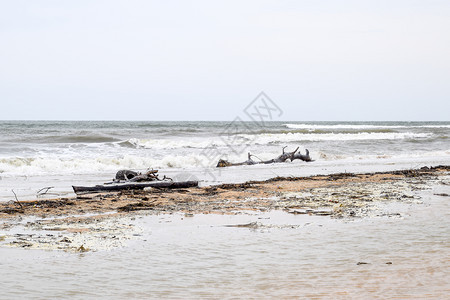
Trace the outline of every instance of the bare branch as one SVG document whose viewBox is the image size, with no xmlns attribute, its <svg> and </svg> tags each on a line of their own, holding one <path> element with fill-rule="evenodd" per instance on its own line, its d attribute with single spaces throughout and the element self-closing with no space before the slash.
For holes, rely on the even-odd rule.
<svg viewBox="0 0 450 300">
<path fill-rule="evenodd" d="M 19 200 L 18 199 L 16 194 L 12 188 L 12 191 L 15 197 L 16 201 L 14 202 L 18 203 L 21 208 L 23 208 L 23 207 Z"/>
<path fill-rule="evenodd" d="M 55 188 L 53 187 L 45 187 L 41 189 L 36 192 L 37 197 L 38 196 L 41 196 L 47 193 L 50 189 Z"/>
<path fill-rule="evenodd" d="M 310 158 L 308 149 L 306 151 L 306 155 L 302 155 L 301 153 L 297 153 L 299 146 L 294 151 L 290 152 L 285 152 L 286 146 L 282 147 L 282 154 L 276 158 L 264 161 L 257 156 L 252 154 L 248 153 L 248 160 L 244 162 L 238 163 L 232 163 L 222 159 L 220 159 L 216 167 L 221 167 L 234 166 L 245 165 L 262 164 L 281 163 L 285 162 L 289 159 L 292 161 L 298 159 L 309 162 L 314 160 Z M 256 162 L 251 158 L 253 157 L 257 158 L 261 161 Z"/>
</svg>

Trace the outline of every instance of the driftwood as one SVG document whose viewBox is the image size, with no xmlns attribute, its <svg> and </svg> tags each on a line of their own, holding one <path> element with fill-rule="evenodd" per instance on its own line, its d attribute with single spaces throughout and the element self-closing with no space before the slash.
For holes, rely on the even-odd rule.
<svg viewBox="0 0 450 300">
<path fill-rule="evenodd" d="M 87 187 L 81 186 L 72 186 L 74 191 L 76 194 L 89 193 L 101 192 L 110 191 L 133 190 L 138 190 L 143 189 L 147 187 L 160 188 L 174 189 L 179 188 L 185 188 L 194 187 L 198 186 L 198 181 L 185 181 L 181 182 L 165 181 L 154 181 L 152 182 L 142 182 L 124 183 L 110 184 L 91 186 Z"/>
<path fill-rule="evenodd" d="M 128 170 L 119 170 L 116 174 L 115 179 L 112 181 L 129 180 L 135 177 L 136 176 L 140 175 L 140 173 L 134 171 Z"/>
<path fill-rule="evenodd" d="M 115 179 L 113 179 L 113 183 L 124 182 L 144 182 L 153 181 L 172 180 L 172 179 L 165 176 L 161 179 L 157 176 L 158 170 L 153 170 L 153 169 L 143 174 L 141 173 L 129 170 L 119 170 L 116 174 Z"/>
<path fill-rule="evenodd" d="M 198 181 L 188 181 L 174 182 L 172 179 L 165 176 L 161 179 L 157 176 L 158 170 L 152 169 L 143 174 L 141 173 L 129 170 L 121 170 L 117 172 L 115 177 L 112 182 L 108 182 L 102 185 L 88 186 L 72 186 L 75 193 L 78 194 L 110 191 L 131 190 L 136 190 L 143 189 L 147 187 L 162 188 L 172 189 L 177 188 L 185 188 L 198 186 Z"/>
<path fill-rule="evenodd" d="M 19 206 L 23 209 L 23 206 L 18 199 L 16 194 L 14 190 L 13 189 L 11 190 L 15 197 L 16 203 L 20 205 Z"/>
<path fill-rule="evenodd" d="M 299 159 L 304 161 L 309 162 L 313 161 L 309 154 L 309 150 L 306 149 L 306 154 L 304 155 L 299 152 L 297 152 L 299 148 L 298 146 L 294 151 L 290 152 L 285 152 L 286 146 L 282 148 L 282 154 L 276 158 L 269 160 L 264 161 L 259 158 L 255 155 L 252 155 L 249 151 L 248 156 L 248 160 L 240 163 L 232 163 L 226 160 L 220 159 L 216 167 L 220 167 L 237 166 L 244 165 L 265 164 L 278 163 L 282 163 L 289 159 L 292 161 L 296 159 Z M 258 161 L 252 160 L 252 156 L 260 160 Z"/>
<path fill-rule="evenodd" d="M 309 154 L 309 150 L 307 149 L 305 149 L 306 153 L 305 155 L 301 154 L 300 152 L 296 153 L 290 158 L 291 160 L 292 161 L 296 159 L 299 159 L 303 161 L 309 162 L 313 161 L 310 156 Z"/>
<path fill-rule="evenodd" d="M 42 188 L 36 192 L 36 196 L 39 197 L 44 195 L 47 194 L 50 189 L 51 189 L 55 187 L 46 187 Z"/>
</svg>

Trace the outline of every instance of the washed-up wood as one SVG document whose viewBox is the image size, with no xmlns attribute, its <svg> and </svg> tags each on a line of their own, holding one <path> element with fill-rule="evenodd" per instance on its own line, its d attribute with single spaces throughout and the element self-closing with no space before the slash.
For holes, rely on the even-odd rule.
<svg viewBox="0 0 450 300">
<path fill-rule="evenodd" d="M 90 186 L 72 186 L 74 191 L 76 194 L 91 193 L 111 191 L 132 190 L 139 190 L 143 189 L 147 187 L 172 189 L 194 187 L 198 186 L 198 181 L 184 181 L 180 182 L 168 181 L 154 181 L 150 182 L 131 182 L 110 184 Z"/>
<path fill-rule="evenodd" d="M 113 179 L 113 182 L 119 183 L 120 182 L 141 182 L 156 181 L 160 181 L 168 179 L 170 180 L 172 179 L 165 176 L 161 179 L 158 176 L 158 170 L 154 170 L 152 169 L 143 174 L 141 173 L 130 170 L 119 170 L 116 174 L 115 179 Z"/>
<path fill-rule="evenodd" d="M 290 152 L 285 152 L 286 146 L 282 148 L 282 154 L 277 157 L 273 159 L 267 160 L 263 160 L 259 158 L 255 155 L 248 153 L 248 160 L 238 163 L 232 163 L 226 160 L 220 159 L 216 167 L 223 167 L 234 166 L 247 165 L 262 164 L 281 163 L 286 162 L 289 158 L 290 162 L 296 159 L 299 159 L 303 161 L 309 162 L 313 161 L 309 155 L 309 151 L 310 150 L 306 149 L 306 154 L 302 154 L 298 152 L 299 146 L 294 151 Z M 252 157 L 258 158 L 258 161 L 253 160 Z"/>
<path fill-rule="evenodd" d="M 306 154 L 301 154 L 300 152 L 296 153 L 295 153 L 290 157 L 291 161 L 296 160 L 294 159 L 299 159 L 306 162 L 310 162 L 313 161 L 310 156 L 309 154 L 309 150 L 307 149 L 305 149 Z"/>
</svg>

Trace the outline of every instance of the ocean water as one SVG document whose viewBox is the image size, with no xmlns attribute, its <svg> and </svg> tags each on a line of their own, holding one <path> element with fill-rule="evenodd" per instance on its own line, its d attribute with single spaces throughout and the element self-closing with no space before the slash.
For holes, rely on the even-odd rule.
<svg viewBox="0 0 450 300">
<path fill-rule="evenodd" d="M 202 185 L 256 179 L 265 179 L 276 176 L 298 176 L 347 171 L 372 171 L 409 168 L 450 163 L 450 122 L 267 122 L 262 125 L 251 122 L 126 122 L 86 121 L 82 122 L 62 121 L 0 121 L 0 201 L 11 200 L 13 190 L 22 199 L 34 198 L 38 189 L 53 186 L 52 192 L 56 195 L 71 195 L 71 185 L 81 185 L 96 184 L 111 180 L 119 169 L 131 169 L 143 171 L 149 168 L 159 169 L 161 175 L 167 175 L 176 179 L 197 178 Z M 299 161 L 284 164 L 235 167 L 219 170 L 215 166 L 220 158 L 235 162 L 246 161 L 248 151 L 263 160 L 277 157 L 285 145 L 290 152 L 298 147 L 303 154 L 307 148 L 315 162 L 306 163 Z"/>
<path fill-rule="evenodd" d="M 124 248 L 78 254 L 53 251 L 0 248 L 1 299 L 25 298 L 42 299 L 97 299 L 101 297 L 112 299 L 135 298 L 158 299 L 230 299 L 243 298 L 368 299 L 373 298 L 446 299 L 449 293 L 449 198 L 438 195 L 450 194 L 450 185 L 443 183 L 419 192 L 424 204 L 394 203 L 383 209 L 401 216 L 341 220 L 320 216 L 294 215 L 278 211 L 232 215 L 196 215 L 188 219 L 183 214 L 159 215 L 136 215 L 134 224 L 143 230 L 141 236 Z M 39 188 L 53 186 L 50 196 L 71 195 L 71 185 L 92 185 L 110 180 L 117 170 L 157 168 L 160 172 L 180 180 L 195 177 L 204 185 L 225 182 L 239 182 L 252 179 L 265 179 L 276 176 L 302 176 L 340 172 L 364 172 L 416 168 L 450 163 L 450 122 L 271 122 L 261 126 L 251 123 L 203 122 L 33 122 L 0 122 L 0 201 L 12 201 L 14 191 L 20 200 L 34 199 Z M 280 164 L 215 168 L 218 158 L 225 158 L 231 161 L 245 161 L 248 151 L 263 159 L 275 158 L 285 145 L 290 152 L 298 146 L 302 153 L 309 148 L 313 162 L 296 161 Z M 272 226 L 261 229 L 229 227 L 223 225 L 251 223 L 258 222 Z"/>
</svg>

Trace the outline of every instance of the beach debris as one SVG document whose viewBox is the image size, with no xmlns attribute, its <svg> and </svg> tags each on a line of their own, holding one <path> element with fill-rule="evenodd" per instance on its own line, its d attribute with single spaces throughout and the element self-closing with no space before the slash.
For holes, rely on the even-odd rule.
<svg viewBox="0 0 450 300">
<path fill-rule="evenodd" d="M 144 174 L 130 170 L 119 170 L 116 174 L 115 179 L 113 179 L 113 182 L 141 182 L 156 181 L 173 180 L 170 178 L 165 176 L 161 179 L 157 176 L 158 170 L 151 169 L 144 173 Z"/>
<path fill-rule="evenodd" d="M 22 233 L 16 233 L 4 236 L 0 241 L 0 247 L 11 247 L 33 249 L 52 250 L 56 250 L 75 253 L 109 250 L 126 246 L 130 240 L 142 239 L 143 229 L 135 225 L 136 220 L 129 216 L 125 216 L 117 215 L 112 218 L 110 214 L 98 215 L 91 215 L 87 214 L 82 216 L 68 216 L 60 218 L 59 217 L 44 219 L 31 219 L 24 224 L 17 220 L 12 222 L 14 231 L 23 230 Z"/>
<path fill-rule="evenodd" d="M 122 211 L 126 212 L 142 210 L 151 210 L 155 204 L 151 203 L 142 202 L 138 202 L 136 203 L 130 203 L 124 206 L 120 207 L 117 208 L 118 211 Z"/>
<path fill-rule="evenodd" d="M 262 224 L 258 222 L 250 222 L 252 223 L 242 224 L 225 225 L 223 226 L 225 227 L 229 227 L 246 228 L 257 228 L 262 226 Z"/>
<path fill-rule="evenodd" d="M 287 224 L 267 224 L 255 221 L 256 222 L 252 222 L 243 224 L 239 224 L 223 225 L 225 227 L 241 228 L 258 229 L 296 229 L 301 227 L 305 225 L 298 225 L 300 224 L 295 225 Z"/>
<path fill-rule="evenodd" d="M 302 154 L 298 152 L 299 146 L 294 151 L 290 152 L 285 152 L 285 148 L 288 146 L 282 147 L 282 154 L 276 158 L 268 160 L 263 160 L 249 152 L 248 154 L 248 158 L 246 161 L 239 163 L 232 163 L 224 159 L 220 159 L 216 167 L 223 167 L 234 166 L 247 165 L 264 164 L 281 163 L 286 162 L 289 158 L 291 162 L 296 159 L 299 159 L 304 161 L 309 162 L 313 161 L 309 155 L 309 151 L 310 150 L 306 149 L 306 154 Z M 258 161 L 253 160 L 252 157 L 258 158 Z"/>
<path fill-rule="evenodd" d="M 436 193 L 433 195 L 445 197 L 449 197 L 450 195 L 446 193 Z"/>
<path fill-rule="evenodd" d="M 116 174 L 115 179 L 112 180 L 115 181 L 119 181 L 123 180 L 127 181 L 139 175 L 139 173 L 134 171 L 128 170 L 119 170 Z"/>
<path fill-rule="evenodd" d="M 366 265 L 371 263 L 365 262 L 357 262 L 357 265 Z"/>
<path fill-rule="evenodd" d="M 393 175 L 392 172 L 363 174 L 343 173 L 336 175 L 318 175 L 310 177 L 277 177 L 266 180 L 232 184 L 222 184 L 213 186 L 171 189 L 154 187 L 147 191 L 140 189 L 120 190 L 108 192 L 97 191 L 91 193 L 87 192 L 74 198 L 47 199 L 28 201 L 20 201 L 23 208 L 13 201 L 0 203 L 0 214 L 5 218 L 33 215 L 42 217 L 89 213 L 145 211 L 152 214 L 177 212 L 198 214 L 205 213 L 234 214 L 245 211 L 292 210 L 291 213 L 301 215 L 305 209 L 312 209 L 307 214 L 328 215 L 334 218 L 385 217 L 403 217 L 398 206 L 385 206 L 389 203 L 418 204 L 422 202 L 416 190 L 429 188 L 430 184 L 448 181 L 445 169 L 424 171 L 422 177 L 410 178 L 403 174 Z M 148 183 L 131 182 L 119 184 L 109 184 L 108 186 L 132 184 L 134 185 L 177 184 L 169 181 L 153 181 Z M 434 175 L 428 176 L 431 171 Z"/>
<path fill-rule="evenodd" d="M 14 195 L 15 199 L 15 203 L 16 203 L 21 207 L 19 208 L 23 209 L 23 206 L 18 199 L 16 194 L 14 190 L 13 189 L 11 190 Z"/>
<path fill-rule="evenodd" d="M 72 243 L 72 242 L 69 238 L 65 237 L 58 242 L 63 243 Z"/>
<path fill-rule="evenodd" d="M 74 191 L 77 195 L 85 193 L 95 193 L 109 191 L 134 190 L 142 190 L 146 188 L 178 189 L 198 186 L 198 181 L 174 181 L 170 178 L 165 176 L 162 179 L 157 176 L 158 170 L 151 169 L 144 174 L 130 170 L 119 170 L 112 182 L 108 182 L 102 185 L 90 186 L 72 186 Z"/>
<path fill-rule="evenodd" d="M 36 196 L 39 197 L 44 195 L 48 193 L 49 190 L 55 188 L 52 186 L 48 187 L 46 187 L 42 188 L 36 192 Z"/>
<path fill-rule="evenodd" d="M 198 186 L 198 181 L 175 182 L 169 181 L 154 181 L 150 182 L 132 182 L 128 183 L 108 184 L 92 186 L 72 186 L 75 193 L 77 194 L 90 193 L 94 193 L 110 191 L 133 190 L 142 190 L 149 187 L 155 188 L 172 189 L 176 189 L 194 187 Z"/>
<path fill-rule="evenodd" d="M 82 245 L 76 249 L 78 250 L 76 251 L 81 252 L 86 252 L 90 251 L 89 248 L 85 248 L 84 245 Z"/>
<path fill-rule="evenodd" d="M 313 161 L 310 156 L 309 154 L 309 150 L 307 149 L 305 149 L 306 154 L 301 154 L 300 152 L 294 153 L 290 159 L 292 161 L 296 159 L 299 159 L 306 162 L 311 162 Z"/>
<path fill-rule="evenodd" d="M 329 210 L 323 210 L 305 209 L 287 209 L 285 211 L 291 214 L 304 214 L 322 216 L 328 216 L 333 215 L 333 211 Z"/>
</svg>

